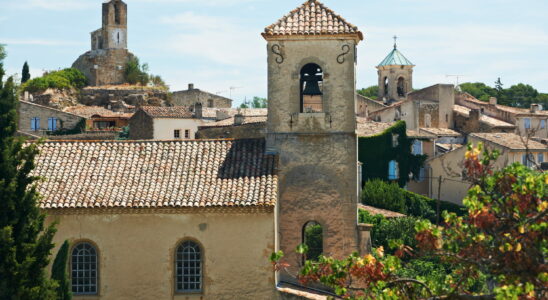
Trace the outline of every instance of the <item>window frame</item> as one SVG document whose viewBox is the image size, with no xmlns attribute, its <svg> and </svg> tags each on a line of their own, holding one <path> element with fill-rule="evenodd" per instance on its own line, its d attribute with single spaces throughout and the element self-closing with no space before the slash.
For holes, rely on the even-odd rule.
<svg viewBox="0 0 548 300">
<path fill-rule="evenodd" d="M 31 120 L 31 131 L 39 131 L 40 129 L 40 117 L 32 117 Z"/>
<path fill-rule="evenodd" d="M 524 128 L 526 129 L 530 129 L 531 127 L 531 119 L 529 118 L 524 118 Z"/>
<path fill-rule="evenodd" d="M 204 286 L 204 281 L 205 275 L 204 277 L 205 265 L 205 253 L 203 245 L 197 240 L 193 238 L 185 238 L 180 241 L 175 248 L 173 254 L 173 286 L 175 294 L 204 294 L 205 287 Z M 178 254 L 179 250 L 186 242 L 190 242 L 198 247 L 200 256 L 200 282 L 199 280 L 200 290 L 178 290 L 178 275 L 177 271 L 178 267 Z M 181 274 L 184 275 L 184 272 Z M 181 283 L 184 284 L 184 281 Z"/>
<path fill-rule="evenodd" d="M 173 138 L 176 139 L 181 139 L 181 130 L 179 129 L 174 129 L 173 132 Z"/>
<path fill-rule="evenodd" d="M 54 117 L 49 117 L 48 120 L 48 131 L 53 131 L 57 130 L 57 126 L 58 118 Z"/>
<path fill-rule="evenodd" d="M 70 290 L 74 296 L 100 296 L 100 256 L 99 247 L 93 242 L 89 240 L 79 240 L 73 244 L 70 251 L 69 266 L 69 270 Z M 73 258 L 73 252 L 78 246 L 84 244 L 86 244 L 90 246 L 94 249 L 95 253 L 95 292 L 91 293 L 89 292 L 81 293 L 73 291 L 73 269 L 74 265 Z"/>
<path fill-rule="evenodd" d="M 544 153 L 538 153 L 537 156 L 537 163 L 540 164 L 544 162 Z"/>
<path fill-rule="evenodd" d="M 399 180 L 399 166 L 397 161 L 395 160 L 391 160 L 388 164 L 388 180 Z M 391 170 L 394 169 L 394 174 L 392 177 Z M 391 166 L 393 165 L 394 167 Z"/>
<path fill-rule="evenodd" d="M 546 121 L 545 119 L 541 119 L 540 122 L 540 129 L 545 129 L 546 127 Z"/>
<path fill-rule="evenodd" d="M 423 142 L 420 140 L 419 139 L 415 139 L 413 142 L 412 147 L 412 154 L 415 155 L 423 155 L 424 151 L 423 150 Z M 416 146 L 419 150 L 420 149 L 419 153 L 415 153 L 416 151 L 415 152 Z"/>
<path fill-rule="evenodd" d="M 190 139 L 190 129 L 185 129 L 184 131 L 184 135 L 185 139 Z"/>
</svg>

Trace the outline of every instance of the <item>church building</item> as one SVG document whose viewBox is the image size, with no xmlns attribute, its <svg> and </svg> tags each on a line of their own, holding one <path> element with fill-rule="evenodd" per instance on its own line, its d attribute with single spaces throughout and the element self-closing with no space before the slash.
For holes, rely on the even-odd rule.
<svg viewBox="0 0 548 300">
<path fill-rule="evenodd" d="M 320 254 L 340 258 L 355 252 L 366 253 L 369 245 L 369 228 L 358 223 L 357 211 L 359 179 L 357 152 L 355 92 L 356 47 L 364 37 L 359 30 L 317 0 L 309 0 L 270 26 L 262 34 L 268 46 L 268 114 L 266 138 L 233 140 L 115 141 L 54 141 L 41 144 L 34 175 L 44 178 L 37 187 L 42 197 L 40 205 L 48 213 L 48 222 L 58 221 L 54 256 L 65 239 L 71 244 L 68 266 L 74 299 L 297 299 L 290 288 L 299 285 L 295 275 L 303 260 L 314 259 Z M 269 261 L 270 253 L 283 249 L 290 267 L 275 273 Z M 310 242 L 308 234 L 310 227 L 319 232 L 319 242 L 304 256 L 294 253 L 298 244 Z M 106 41 L 118 26 L 96 34 L 97 48 L 113 46 L 112 41 Z M 110 5 L 121 1 L 113 0 L 105 4 L 110 18 Z M 113 15 L 114 22 L 126 23 Z"/>
</svg>

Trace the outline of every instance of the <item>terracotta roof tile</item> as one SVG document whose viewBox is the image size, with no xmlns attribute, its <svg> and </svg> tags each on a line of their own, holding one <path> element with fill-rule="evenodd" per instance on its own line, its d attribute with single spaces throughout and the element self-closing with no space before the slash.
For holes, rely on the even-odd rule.
<svg viewBox="0 0 548 300">
<path fill-rule="evenodd" d="M 480 119 L 479 121 L 490 126 L 495 127 L 506 127 L 513 128 L 516 126 L 514 125 L 495 118 L 488 116 L 484 114 L 481 114 Z M 469 117 L 469 116 L 471 109 L 460 105 L 455 104 L 453 108 L 453 111 L 465 117 Z"/>
<path fill-rule="evenodd" d="M 40 152 L 36 159 L 36 168 L 32 174 L 46 179 L 38 184 L 38 191 L 43 197 L 40 204 L 41 208 L 158 208 L 191 207 L 252 206 L 275 206 L 278 190 L 275 170 L 275 156 L 265 154 L 265 141 L 261 139 L 249 139 L 247 140 L 171 141 L 119 141 L 83 142 L 79 141 L 45 142 L 39 146 Z"/>
<path fill-rule="evenodd" d="M 62 111 L 70 113 L 86 118 L 90 118 L 96 115 L 102 117 L 111 117 L 130 118 L 134 113 L 127 113 L 115 112 L 100 106 L 89 106 L 80 105 L 67 107 Z"/>
<path fill-rule="evenodd" d="M 192 118 L 193 114 L 188 107 L 184 106 L 163 107 L 157 106 L 143 106 L 139 108 L 148 115 L 153 118 Z"/>
<path fill-rule="evenodd" d="M 458 137 L 462 136 L 460 133 L 454 130 L 447 128 L 446 128 L 426 127 L 428 128 L 420 128 L 419 130 L 420 134 L 425 132 L 439 137 Z"/>
<path fill-rule="evenodd" d="M 273 24 L 265 28 L 263 35 L 264 37 L 271 36 L 304 35 L 348 35 L 350 34 L 357 35 L 362 41 L 363 35 L 358 28 L 350 23 L 320 2 L 316 0 L 309 0 L 283 17 Z"/>
<path fill-rule="evenodd" d="M 232 117 L 227 119 L 215 122 L 210 122 L 200 126 L 200 128 L 211 127 L 218 127 L 235 126 L 235 119 L 236 118 Z M 245 116 L 244 121 L 241 125 L 259 123 L 266 123 L 268 117 L 264 116 Z"/>
<path fill-rule="evenodd" d="M 535 150 L 548 151 L 548 146 L 531 139 L 526 144 L 526 138 L 523 138 L 518 135 L 514 133 L 471 133 L 471 137 L 490 142 L 509 149 L 514 150 L 526 150 L 527 148 L 530 150 Z"/>
</svg>

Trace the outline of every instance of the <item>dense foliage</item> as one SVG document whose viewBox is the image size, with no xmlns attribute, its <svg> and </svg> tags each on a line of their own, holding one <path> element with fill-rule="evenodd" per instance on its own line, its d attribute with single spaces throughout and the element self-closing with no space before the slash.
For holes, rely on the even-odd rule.
<svg viewBox="0 0 548 300">
<path fill-rule="evenodd" d="M 363 88 L 359 90 L 357 90 L 357 93 L 365 97 L 370 98 L 375 100 L 378 98 L 379 88 L 376 84 L 375 86 L 371 86 L 366 88 Z"/>
<path fill-rule="evenodd" d="M 68 259 L 69 255 L 69 242 L 66 240 L 60 248 L 54 260 L 52 267 L 52 271 L 51 278 L 58 282 L 57 293 L 57 300 L 68 300 L 72 299 L 72 294 L 70 290 L 70 283 L 67 272 Z"/>
<path fill-rule="evenodd" d="M 374 179 L 366 182 L 362 190 L 361 201 L 364 204 L 393 211 L 412 216 L 428 219 L 435 223 L 437 217 L 437 209 L 438 201 L 432 199 L 406 190 L 401 188 L 396 184 L 383 181 L 378 179 Z M 440 213 L 444 211 L 454 212 L 461 216 L 465 212 L 461 206 L 445 201 L 439 201 L 440 209 Z"/>
<path fill-rule="evenodd" d="M 58 71 L 46 72 L 42 77 L 38 77 L 30 80 L 23 84 L 20 88 L 24 91 L 28 91 L 32 93 L 37 92 L 42 92 L 50 88 L 64 90 L 74 88 L 81 88 L 87 85 L 87 79 L 83 73 L 78 70 L 74 68 L 68 68 Z"/>
<path fill-rule="evenodd" d="M 22 74 L 21 83 L 23 84 L 27 82 L 31 77 L 28 63 L 26 62 L 25 62 L 22 69 Z"/>
<path fill-rule="evenodd" d="M 461 90 L 470 94 L 480 100 L 488 102 L 490 97 L 496 97 L 498 104 L 516 107 L 529 108 L 530 104 L 537 103 L 543 105 L 544 109 L 548 109 L 548 94 L 539 93 L 536 89 L 529 85 L 521 83 L 512 86 L 506 89 L 503 88 L 503 85 L 499 78 L 495 84 L 494 88 L 478 82 L 474 83 L 464 83 L 460 85 Z"/>
<path fill-rule="evenodd" d="M 387 218 L 381 215 L 372 215 L 368 212 L 364 210 L 359 210 L 359 219 L 360 223 L 372 224 L 373 227 L 370 233 L 371 237 L 372 246 L 376 248 L 381 247 L 385 249 L 390 249 L 394 241 L 398 241 L 399 244 L 403 244 L 414 248 L 416 244 L 414 237 L 416 233 L 415 228 L 415 224 L 420 218 L 411 217 Z"/>
<path fill-rule="evenodd" d="M 33 144 L 25 146 L 21 138 L 15 137 L 17 120 L 16 109 L 17 103 L 13 78 L 9 78 L 4 84 L 0 76 L 0 299 L 55 299 L 56 282 L 46 278 L 45 269 L 49 262 L 50 251 L 53 247 L 52 239 L 56 228 L 52 225 L 44 227 L 45 216 L 38 207 L 39 196 L 34 185 L 38 178 L 29 175 L 34 167 L 34 158 L 38 152 L 37 146 Z M 1 59 L 0 60 L 0 75 L 4 74 Z M 0 45 L 0 59 L 4 50 Z"/>
<path fill-rule="evenodd" d="M 398 163 L 399 175 L 397 181 L 402 188 L 410 179 L 409 175 L 412 174 L 414 178 L 418 178 L 420 173 L 420 169 L 426 159 L 426 155 L 413 155 L 411 147 L 412 139 L 409 139 L 406 134 L 406 125 L 404 121 L 397 121 L 394 125 L 378 135 L 366 137 L 359 137 L 358 142 L 358 160 L 363 163 L 363 181 L 374 179 L 388 180 L 388 170 L 389 162 L 394 160 Z M 397 141 L 397 145 L 394 145 L 394 137 Z"/>
<path fill-rule="evenodd" d="M 124 74 L 126 82 L 133 85 L 150 86 L 156 87 L 164 89 L 168 89 L 168 87 L 162 78 L 158 75 L 148 74 L 149 68 L 148 63 L 141 64 L 139 58 L 133 56 L 126 64 L 124 70 Z"/>
<path fill-rule="evenodd" d="M 493 165 L 499 153 L 483 150 L 481 144 L 476 148 L 469 146 L 464 163 L 467 177 L 473 185 L 464 201 L 468 213 L 463 216 L 445 212 L 443 226 L 437 226 L 424 219 L 416 222 L 414 239 L 415 249 L 402 242 L 411 232 L 400 229 L 388 246 L 395 249 L 394 254 L 386 253 L 384 245 L 374 249 L 372 253 L 362 256 L 355 253 L 341 260 L 323 256 L 316 262 L 306 261 L 298 277 L 301 283 L 318 282 L 333 289 L 337 294 L 347 299 L 415 299 L 419 298 L 476 299 L 548 299 L 548 240 L 548 174 L 529 169 L 518 163 L 509 166 L 501 170 L 494 171 Z M 282 260 L 283 253 L 277 252 L 270 257 L 277 269 L 284 267 Z M 396 225 L 386 223 L 379 217 L 361 216 L 372 221 L 394 230 Z"/>
<path fill-rule="evenodd" d="M 267 108 L 268 104 L 268 100 L 265 98 L 263 98 L 255 96 L 251 101 L 244 101 L 244 103 L 240 105 L 240 108 Z"/>
</svg>

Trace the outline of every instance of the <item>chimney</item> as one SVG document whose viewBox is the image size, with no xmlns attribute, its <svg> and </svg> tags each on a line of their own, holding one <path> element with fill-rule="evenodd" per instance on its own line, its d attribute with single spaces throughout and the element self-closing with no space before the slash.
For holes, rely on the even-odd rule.
<svg viewBox="0 0 548 300">
<path fill-rule="evenodd" d="M 204 118 L 203 117 L 202 108 L 202 104 L 199 102 L 197 102 L 194 107 L 194 114 L 195 118 L 200 119 Z"/>
<path fill-rule="evenodd" d="M 492 105 L 497 105 L 497 98 L 495 97 L 490 97 L 489 100 L 489 104 Z"/>
<path fill-rule="evenodd" d="M 243 124 L 245 120 L 245 116 L 239 113 L 234 116 L 234 125 L 241 125 Z"/>
<path fill-rule="evenodd" d="M 193 83 L 189 83 L 188 86 L 188 90 L 193 90 L 194 88 L 194 84 Z"/>
<path fill-rule="evenodd" d="M 469 118 L 472 122 L 472 120 L 476 120 L 476 121 L 480 119 L 481 113 L 479 109 L 471 109 L 469 113 Z"/>
<path fill-rule="evenodd" d="M 539 111 L 540 110 L 539 105 L 540 104 L 531 104 L 530 107 L 530 111 L 531 113 L 535 113 Z"/>
</svg>

